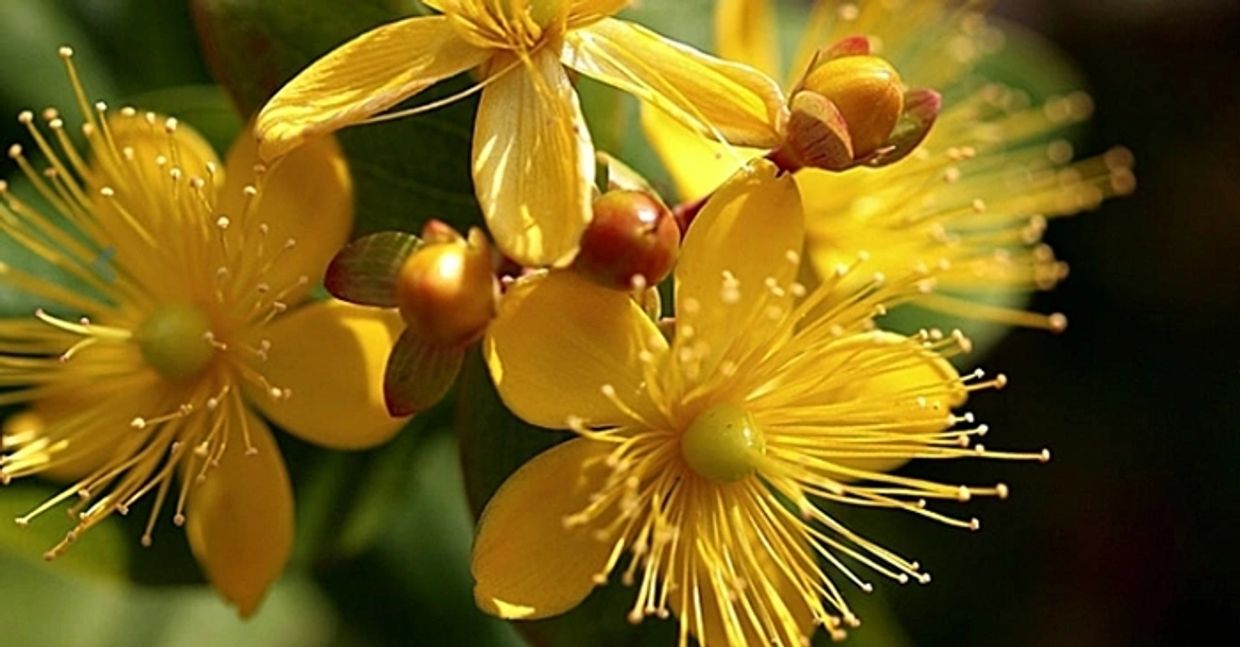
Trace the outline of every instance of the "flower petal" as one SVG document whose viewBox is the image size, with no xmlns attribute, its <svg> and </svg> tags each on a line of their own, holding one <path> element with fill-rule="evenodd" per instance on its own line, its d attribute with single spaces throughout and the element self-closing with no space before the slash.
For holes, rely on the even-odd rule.
<svg viewBox="0 0 1240 647">
<path fill-rule="evenodd" d="M 294 522 L 292 490 L 283 460 L 268 428 L 256 415 L 244 410 L 243 418 L 230 419 L 230 438 L 219 464 L 208 471 L 205 480 L 192 487 L 187 512 L 187 533 L 191 549 L 213 587 L 246 618 L 255 612 L 270 585 L 280 576 L 291 552 Z M 255 453 L 247 455 L 247 444 L 241 440 L 246 431 Z"/>
<path fill-rule="evenodd" d="M 780 74 L 777 46 L 779 41 L 775 23 L 774 9 L 770 0 L 721 0 L 717 5 L 715 16 L 716 49 L 721 58 L 737 61 L 752 66 L 772 78 L 778 78 Z"/>
<path fill-rule="evenodd" d="M 881 412 L 881 421 L 892 434 L 933 434 L 951 426 L 950 411 L 966 402 L 967 394 L 953 365 L 936 352 L 926 349 L 916 340 L 885 331 L 875 331 L 842 338 L 828 347 L 804 370 L 841 376 L 834 386 L 804 392 L 787 405 L 790 410 L 796 407 L 837 406 L 841 403 L 856 402 L 858 407 Z M 829 457 L 832 463 L 853 470 L 881 473 L 890 472 L 908 462 L 909 457 L 897 456 L 877 458 Z M 898 449 L 893 442 L 888 449 Z M 890 425 L 899 422 L 898 428 Z"/>
<path fill-rule="evenodd" d="M 94 220 L 104 232 L 118 263 L 137 264 L 133 259 L 149 257 L 150 241 L 139 234 L 131 222 L 132 214 L 140 214 L 143 229 L 158 241 L 167 231 L 181 231 L 185 225 L 174 216 L 185 212 L 174 203 L 175 192 L 151 189 L 170 187 L 170 173 L 174 166 L 187 177 L 215 181 L 203 189 L 207 195 L 214 195 L 224 181 L 218 157 L 209 143 L 191 127 L 176 122 L 162 115 L 121 111 L 107 119 L 107 135 L 117 150 L 132 151 L 132 161 L 123 161 L 115 155 L 95 154 L 90 159 L 91 171 L 89 193 L 96 196 L 103 187 L 111 189 L 115 197 L 111 199 L 95 198 L 92 213 Z M 105 148 L 97 140 L 93 149 Z M 104 138 L 97 129 L 94 138 Z"/>
<path fill-rule="evenodd" d="M 687 231 L 676 273 L 677 346 L 693 350 L 702 361 L 701 374 L 707 374 L 731 351 L 735 337 L 747 330 L 764 325 L 765 310 L 774 306 L 785 307 L 791 297 L 789 287 L 795 279 L 804 236 L 801 201 L 791 174 L 779 174 L 775 165 L 765 160 L 755 160 L 738 172 L 708 200 Z"/>
<path fill-rule="evenodd" d="M 645 134 L 665 167 L 675 181 L 680 199 L 687 202 L 707 196 L 736 172 L 746 161 L 762 154 L 758 149 L 736 147 L 703 137 L 662 111 L 643 104 L 641 111 L 641 121 Z"/>
<path fill-rule="evenodd" d="M 592 23 L 614 14 L 625 8 L 632 0 L 572 0 L 567 19 L 568 29 L 574 29 Z"/>
<path fill-rule="evenodd" d="M 476 119 L 473 146 L 473 175 L 477 196 L 496 244 L 507 256 L 526 266 L 565 265 L 575 256 L 579 240 L 592 215 L 591 205 L 595 168 L 594 151 L 576 94 L 556 56 L 545 47 L 518 67 L 508 71 L 483 92 Z M 512 62 L 508 57 L 492 66 L 500 71 Z"/>
<path fill-rule="evenodd" d="M 501 302 L 499 314 L 487 331 L 483 349 L 493 379 L 505 404 L 517 415 L 531 424 L 552 428 L 566 428 L 569 417 L 577 416 L 590 426 L 614 426 L 633 420 L 602 393 L 602 386 L 610 383 L 621 401 L 648 420 L 657 417 L 643 382 L 640 353 L 647 349 L 657 357 L 666 351 L 666 343 L 654 325 L 627 293 L 604 288 L 567 271 L 554 271 L 547 275 L 525 279 L 512 286 Z"/>
<path fill-rule="evenodd" d="M 259 192 L 249 213 L 244 212 L 246 199 L 243 188 L 256 182 L 254 167 L 259 163 L 256 141 L 248 132 L 237 139 L 229 153 L 227 164 L 228 181 L 220 199 L 220 212 L 254 227 L 260 223 L 268 225 L 268 247 L 278 250 L 279 258 L 261 276 L 261 281 L 269 285 L 274 295 L 283 292 L 282 301 L 295 304 L 322 280 L 327 266 L 335 252 L 346 243 L 354 222 L 353 185 L 344 153 L 333 137 L 315 139 L 280 160 L 262 179 Z"/>
<path fill-rule="evenodd" d="M 780 143 L 785 100 L 775 81 L 748 66 L 718 59 L 628 22 L 609 18 L 567 33 L 562 58 L 565 65 L 647 101 L 704 136 L 723 139 L 735 145 L 772 148 Z"/>
<path fill-rule="evenodd" d="M 459 37 L 444 16 L 410 18 L 388 24 L 365 33 L 317 60 L 277 92 L 259 114 L 256 129 L 260 142 L 260 154 L 265 159 L 273 159 L 287 153 L 307 139 L 354 124 L 391 107 L 437 82 L 479 65 L 489 57 L 490 53 L 467 43 Z"/>
<path fill-rule="evenodd" d="M 118 151 L 131 147 L 136 164 L 126 165 L 123 170 L 114 166 L 117 160 L 104 156 L 97 156 L 91 160 L 94 169 L 105 170 L 113 177 L 124 177 L 136 172 L 141 178 L 140 182 L 106 180 L 121 194 L 124 186 L 161 187 L 167 185 L 170 165 L 178 167 L 189 177 L 213 178 L 218 182 L 221 178 L 218 173 L 208 174 L 208 166 L 219 167 L 220 161 L 214 149 L 195 129 L 174 119 L 153 113 L 130 113 L 126 111 L 111 116 L 106 124 Z M 159 165 L 154 162 L 159 156 L 169 160 L 167 164 Z"/>
<path fill-rule="evenodd" d="M 603 571 L 611 551 L 611 543 L 596 540 L 588 528 L 565 529 L 563 519 L 586 508 L 592 495 L 606 478 L 604 459 L 610 449 L 606 444 L 577 438 L 551 448 L 526 463 L 504 482 L 483 511 L 473 549 L 471 572 L 475 581 L 474 595 L 478 606 L 486 612 L 507 619 L 536 619 L 564 612 L 575 606 L 595 588 L 594 576 Z"/>
<path fill-rule="evenodd" d="M 271 343 L 268 361 L 256 367 L 275 387 L 291 389 L 291 398 L 274 398 L 253 387 L 248 395 L 253 403 L 276 424 L 306 441 L 331 448 L 352 449 L 371 447 L 388 441 L 408 419 L 389 417 L 384 403 L 383 377 L 388 355 L 404 325 L 396 311 L 360 307 L 335 300 L 311 304 L 275 321 L 264 333 Z"/>
</svg>

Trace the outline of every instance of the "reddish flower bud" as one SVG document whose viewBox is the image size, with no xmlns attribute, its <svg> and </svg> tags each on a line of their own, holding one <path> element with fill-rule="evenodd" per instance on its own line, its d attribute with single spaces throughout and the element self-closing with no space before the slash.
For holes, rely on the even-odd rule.
<svg viewBox="0 0 1240 647">
<path fill-rule="evenodd" d="M 573 266 L 578 272 L 604 286 L 625 290 L 643 285 L 652 286 L 658 284 L 670 273 L 679 251 L 680 231 L 672 212 L 656 198 L 647 193 L 637 191 L 615 190 L 604 194 L 593 203 L 593 218 L 582 237 L 580 251 Z"/>
<path fill-rule="evenodd" d="M 410 255 L 401 268 L 396 283 L 396 301 L 402 316 L 412 332 L 429 345 L 442 347 L 461 346 L 476 340 L 484 331 L 495 312 L 498 289 L 489 248 L 481 233 L 474 230 L 467 241 L 459 237 L 429 244 Z"/>
<path fill-rule="evenodd" d="M 904 88 L 898 73 L 892 65 L 880 57 L 868 55 L 855 55 L 835 58 L 821 62 L 808 72 L 802 83 L 803 89 L 816 93 L 834 104 L 847 125 L 855 157 L 866 157 L 885 145 L 904 109 Z"/>
<path fill-rule="evenodd" d="M 925 89 L 907 90 L 893 66 L 884 59 L 869 54 L 869 40 L 856 36 L 821 50 L 791 96 L 784 145 L 770 154 L 770 158 L 787 171 L 810 167 L 840 172 L 858 165 L 883 166 L 896 162 L 911 153 L 927 135 L 937 116 L 941 104 L 938 93 Z"/>
</svg>

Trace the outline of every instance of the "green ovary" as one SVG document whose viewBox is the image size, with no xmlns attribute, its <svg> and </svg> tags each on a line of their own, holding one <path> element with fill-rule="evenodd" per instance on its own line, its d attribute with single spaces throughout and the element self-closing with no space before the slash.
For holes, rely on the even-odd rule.
<svg viewBox="0 0 1240 647">
<path fill-rule="evenodd" d="M 726 403 L 713 406 L 701 412 L 684 432 L 681 439 L 681 450 L 683 458 L 693 471 L 708 479 L 724 482 L 734 482 L 752 474 L 765 450 L 765 440 L 761 430 L 751 413 L 738 406 Z"/>
<path fill-rule="evenodd" d="M 151 314 L 137 331 L 136 338 L 144 358 L 148 364 L 165 377 L 174 380 L 182 380 L 200 374 L 210 363 L 216 351 L 207 338 L 211 322 L 199 308 L 186 304 L 171 304 L 160 307 Z"/>
</svg>

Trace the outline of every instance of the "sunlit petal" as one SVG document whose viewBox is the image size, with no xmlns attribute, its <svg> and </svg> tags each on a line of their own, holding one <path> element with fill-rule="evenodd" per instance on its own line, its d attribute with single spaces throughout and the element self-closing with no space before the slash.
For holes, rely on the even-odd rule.
<svg viewBox="0 0 1240 647">
<path fill-rule="evenodd" d="M 550 428 L 567 428 L 570 416 L 590 425 L 613 425 L 632 420 L 601 389 L 610 384 L 619 399 L 645 417 L 653 417 L 652 406 L 644 388 L 639 356 L 646 349 L 656 358 L 665 350 L 665 342 L 652 322 L 626 293 L 598 286 L 570 272 L 563 271 L 521 281 L 511 288 L 502 301 L 499 315 L 489 328 L 484 343 L 485 356 L 501 397 L 511 410 L 528 422 Z"/>
<path fill-rule="evenodd" d="M 313 139 L 280 160 L 262 178 L 260 192 L 246 213 L 245 207 L 247 200 L 242 188 L 256 182 L 254 168 L 258 161 L 256 140 L 248 132 L 237 139 L 229 154 L 227 164 L 228 181 L 220 200 L 219 212 L 237 220 L 236 226 L 255 228 L 266 225 L 268 245 L 284 247 L 274 261 L 258 277 L 286 303 L 295 303 L 322 281 L 326 267 L 337 250 L 347 241 L 354 222 L 353 186 L 345 156 L 333 137 Z"/>
<path fill-rule="evenodd" d="M 652 104 L 706 137 L 721 138 L 735 145 L 771 148 L 779 144 L 784 111 L 784 97 L 774 81 L 750 67 L 716 58 L 628 22 L 609 18 L 566 34 L 563 63 L 582 73 L 619 88 Z"/>
<path fill-rule="evenodd" d="M 390 418 L 384 404 L 383 377 L 388 355 L 404 325 L 396 311 L 361 307 L 337 301 L 328 301 L 309 305 L 279 319 L 264 331 L 271 343 L 268 360 L 262 365 L 263 373 L 275 388 L 292 390 L 288 397 L 274 397 L 251 388 L 251 400 L 274 422 L 304 440 L 327 447 L 349 449 L 369 447 L 387 441 L 401 428 L 408 418 Z"/>
<path fill-rule="evenodd" d="M 473 146 L 473 174 L 477 196 L 495 242 L 507 256 L 527 266 L 562 265 L 572 260 L 582 233 L 591 216 L 591 202 L 595 165 L 594 152 L 574 89 L 554 53 L 544 48 L 495 81 L 484 91 L 476 119 Z M 497 60 L 494 69 L 504 70 L 510 63 Z"/>
<path fill-rule="evenodd" d="M 737 173 L 711 197 L 688 229 L 676 273 L 677 346 L 692 349 L 701 357 L 703 374 L 727 356 L 737 335 L 771 324 L 768 314 L 783 314 L 770 308 L 785 308 L 791 299 L 790 286 L 796 276 L 804 234 L 800 197 L 791 175 L 779 175 L 773 163 L 758 159 Z"/>
<path fill-rule="evenodd" d="M 597 540 L 588 529 L 566 529 L 565 518 L 584 509 L 606 473 L 603 460 L 607 451 L 606 445 L 575 438 L 546 451 L 525 464 L 500 487 L 483 512 L 473 550 L 471 571 L 475 580 L 474 594 L 479 607 L 491 614 L 510 619 L 533 619 L 555 615 L 576 606 L 596 585 L 594 576 L 603 572 L 612 544 Z"/>
<path fill-rule="evenodd" d="M 358 122 L 389 108 L 441 80 L 477 66 L 489 57 L 490 53 L 467 43 L 458 36 L 444 16 L 411 18 L 388 24 L 363 34 L 316 61 L 277 92 L 259 114 L 256 131 L 261 143 L 259 153 L 265 159 L 273 159 L 288 152 L 309 138 L 336 130 Z"/>
</svg>

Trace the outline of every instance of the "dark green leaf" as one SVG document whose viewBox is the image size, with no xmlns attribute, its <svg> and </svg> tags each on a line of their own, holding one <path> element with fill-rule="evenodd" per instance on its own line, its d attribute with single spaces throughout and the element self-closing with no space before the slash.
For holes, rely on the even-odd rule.
<svg viewBox="0 0 1240 647">
<path fill-rule="evenodd" d="M 0 547 L 1 552 L 33 562 L 41 562 L 44 553 L 61 541 L 73 524 L 64 514 L 64 506 L 59 506 L 35 518 L 25 527 L 20 526 L 13 520 L 28 513 L 58 493 L 59 489 L 54 486 L 31 482 L 10 485 L 0 492 Z M 108 519 L 82 535 L 49 566 L 57 571 L 107 579 L 124 579 L 129 565 L 129 542 L 136 543 L 136 536 L 127 539 L 122 523 L 116 519 Z"/>
</svg>

